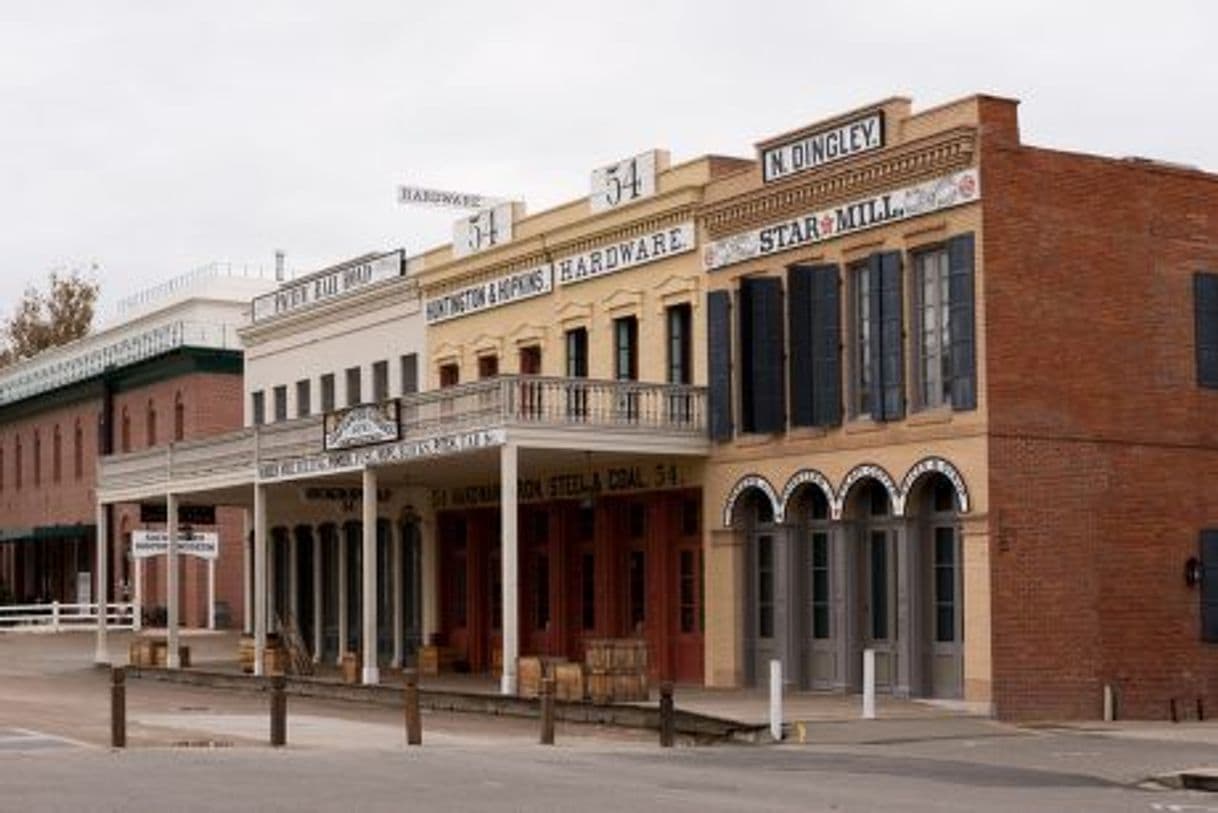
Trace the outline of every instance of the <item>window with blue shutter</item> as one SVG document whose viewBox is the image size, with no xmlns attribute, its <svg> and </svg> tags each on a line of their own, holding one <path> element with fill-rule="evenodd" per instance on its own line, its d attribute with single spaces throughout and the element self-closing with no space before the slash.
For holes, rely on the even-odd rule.
<svg viewBox="0 0 1218 813">
<path fill-rule="evenodd" d="M 841 373 L 840 288 L 838 267 L 834 265 L 814 266 L 812 286 L 812 345 L 813 425 L 824 427 L 840 425 L 842 417 Z"/>
<path fill-rule="evenodd" d="M 733 431 L 732 402 L 732 370 L 731 293 L 725 290 L 708 292 L 708 355 L 708 391 L 709 433 L 712 440 L 730 440 Z"/>
<path fill-rule="evenodd" d="M 954 410 L 975 409 L 977 404 L 976 379 L 975 320 L 975 289 L 974 274 L 975 252 L 974 235 L 969 233 L 951 238 L 948 242 L 949 306 L 950 367 L 951 375 L 951 403 Z"/>
<path fill-rule="evenodd" d="M 815 268 L 808 266 L 793 266 L 788 269 L 787 284 L 788 332 L 789 351 L 788 358 L 790 389 L 790 418 L 792 426 L 814 426 L 814 386 L 815 372 L 813 368 L 814 298 L 813 294 Z"/>
<path fill-rule="evenodd" d="M 1202 641 L 1210 643 L 1218 643 L 1218 529 L 1205 529 L 1200 533 L 1200 557 L 1202 572 L 1200 587 L 1201 634 Z"/>
<path fill-rule="evenodd" d="M 898 420 L 905 414 L 903 331 L 903 296 L 900 252 L 881 252 L 868 257 L 867 272 L 869 293 L 866 304 L 870 326 L 869 336 L 870 386 L 869 410 L 872 418 L 878 421 Z"/>
<path fill-rule="evenodd" d="M 741 384 L 741 431 L 748 433 L 768 434 L 782 431 L 785 423 L 785 401 L 782 302 L 782 281 L 774 276 L 743 279 L 740 292 Z"/>
<path fill-rule="evenodd" d="M 1196 350 L 1197 382 L 1199 386 L 1209 388 L 1218 388 L 1218 274 L 1202 272 L 1197 272 L 1194 277 L 1195 338 Z"/>
</svg>

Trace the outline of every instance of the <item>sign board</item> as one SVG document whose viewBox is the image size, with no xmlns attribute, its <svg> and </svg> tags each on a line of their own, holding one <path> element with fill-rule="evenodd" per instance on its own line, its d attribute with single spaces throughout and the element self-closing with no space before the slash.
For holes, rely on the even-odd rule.
<svg viewBox="0 0 1218 813">
<path fill-rule="evenodd" d="M 511 241 L 513 234 L 514 217 L 516 204 L 512 202 L 504 202 L 481 210 L 470 216 L 462 218 L 454 223 L 452 250 L 454 257 L 465 257 Z"/>
<path fill-rule="evenodd" d="M 517 483 L 517 500 L 522 503 L 549 500 L 596 498 L 603 495 L 629 493 L 686 487 L 695 478 L 686 465 L 669 462 L 659 462 L 648 464 L 630 464 L 590 468 L 580 471 L 558 472 L 546 475 L 519 477 Z M 438 510 L 498 504 L 501 496 L 501 483 L 491 482 L 445 488 L 431 489 L 432 508 Z"/>
<path fill-rule="evenodd" d="M 693 222 L 686 222 L 647 234 L 614 243 L 579 254 L 560 259 L 555 262 L 555 271 L 560 284 L 566 285 L 577 283 L 691 251 L 696 247 L 696 230 Z"/>
<path fill-rule="evenodd" d="M 282 286 L 275 291 L 253 299 L 252 315 L 254 323 L 302 309 L 322 301 L 339 297 L 373 284 L 405 274 L 405 250 L 399 249 L 382 255 L 363 258 L 322 271 L 300 280 Z"/>
<path fill-rule="evenodd" d="M 589 200 L 591 211 L 597 213 L 652 196 L 656 193 L 657 173 L 668 167 L 669 157 L 667 151 L 651 150 L 607 166 L 594 169 L 591 174 L 591 184 Z"/>
<path fill-rule="evenodd" d="M 332 450 L 397 441 L 400 437 L 399 402 L 395 400 L 380 403 L 359 405 L 326 414 L 324 424 L 323 449 Z"/>
<path fill-rule="evenodd" d="M 288 459 L 259 463 L 259 476 L 265 480 L 280 480 L 326 473 L 358 470 L 363 467 L 460 453 L 504 445 L 506 438 L 505 429 L 477 429 L 416 439 L 409 439 L 363 448 L 347 449 Z"/>
<path fill-rule="evenodd" d="M 875 111 L 864 116 L 796 138 L 790 141 L 762 149 L 761 157 L 764 181 L 768 183 L 880 148 L 884 145 L 884 120 L 882 111 Z"/>
<path fill-rule="evenodd" d="M 799 216 L 710 242 L 703 248 L 703 263 L 706 270 L 711 271 L 742 262 L 926 214 L 974 202 L 981 197 L 979 172 L 975 167 L 942 177 Z"/>
<path fill-rule="evenodd" d="M 495 277 L 427 300 L 424 310 L 426 323 L 433 324 L 549 293 L 553 284 L 553 265 L 546 264 L 539 266 Z"/>
<path fill-rule="evenodd" d="M 178 524 L 193 525 L 216 525 L 216 510 L 214 505 L 180 505 L 178 509 Z M 144 524 L 162 524 L 166 522 L 167 516 L 167 506 L 163 503 L 140 503 L 140 522 Z"/>
<path fill-rule="evenodd" d="M 398 203 L 405 205 L 415 205 L 436 208 L 449 208 L 481 210 L 502 202 L 501 199 L 479 194 L 452 191 L 405 185 L 400 185 L 398 189 Z"/>
<path fill-rule="evenodd" d="M 219 535 L 215 532 L 194 532 L 186 533 L 179 530 L 177 542 L 178 552 L 183 555 L 191 555 L 206 559 L 216 559 L 219 554 Z M 134 558 L 146 558 L 169 553 L 169 536 L 167 530 L 137 530 L 132 532 L 131 553 Z"/>
</svg>

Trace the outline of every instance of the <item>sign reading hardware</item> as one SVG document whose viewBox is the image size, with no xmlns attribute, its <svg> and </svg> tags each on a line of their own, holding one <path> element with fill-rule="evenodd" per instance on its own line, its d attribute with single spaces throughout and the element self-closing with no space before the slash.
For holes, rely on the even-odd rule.
<svg viewBox="0 0 1218 813">
<path fill-rule="evenodd" d="M 357 470 L 368 465 L 377 465 L 438 456 L 503 445 L 507 436 L 504 429 L 482 429 L 401 441 L 364 448 L 337 451 L 297 458 L 273 461 L 259 464 L 259 477 L 270 480 L 307 476 L 320 473 Z"/>
<path fill-rule="evenodd" d="M 282 286 L 274 292 L 253 299 L 253 318 L 255 322 L 298 310 L 316 303 L 341 296 L 363 287 L 395 277 L 402 276 L 405 271 L 405 260 L 404 251 L 400 249 L 381 255 L 338 266 L 300 281 Z"/>
<path fill-rule="evenodd" d="M 592 212 L 601 212 L 654 195 L 656 191 L 656 179 L 658 170 L 668 168 L 668 152 L 652 150 L 594 170 L 591 175 L 590 206 Z"/>
<path fill-rule="evenodd" d="M 177 541 L 178 554 L 191 555 L 206 559 L 217 559 L 219 551 L 218 532 L 194 532 L 188 533 L 179 531 Z M 166 530 L 136 530 L 132 532 L 131 551 L 134 558 L 146 558 L 169 553 L 169 536 Z"/>
<path fill-rule="evenodd" d="M 376 404 L 363 404 L 326 414 L 324 423 L 323 449 L 332 450 L 394 441 L 400 438 L 399 402 L 395 400 Z"/>
<path fill-rule="evenodd" d="M 979 199 L 981 194 L 979 175 L 977 169 L 966 169 L 950 175 L 793 218 L 789 220 L 740 233 L 708 243 L 703 249 L 703 263 L 706 270 L 711 271 L 748 260 L 824 241 L 848 234 L 973 202 Z"/>
<path fill-rule="evenodd" d="M 555 270 L 560 284 L 565 285 L 577 283 L 691 251 L 695 248 L 696 239 L 694 223 L 687 222 L 641 236 L 621 241 L 580 254 L 559 259 L 555 263 Z"/>
<path fill-rule="evenodd" d="M 459 219 L 454 223 L 452 251 L 455 257 L 464 257 L 511 241 L 513 233 L 513 223 L 515 206 L 514 202 L 503 202 L 481 210 L 470 216 Z"/>
<path fill-rule="evenodd" d="M 425 206 L 437 208 L 483 209 L 499 203 L 500 199 L 478 194 L 403 185 L 398 187 L 398 200 L 400 204 Z"/>
<path fill-rule="evenodd" d="M 548 293 L 552 290 L 553 267 L 550 263 L 541 266 L 503 275 L 427 300 L 425 307 L 425 320 L 429 325 Z"/>
<path fill-rule="evenodd" d="M 882 147 L 884 138 L 883 113 L 878 111 L 834 127 L 812 133 L 793 141 L 764 149 L 762 153 L 763 179 L 767 183 Z"/>
</svg>

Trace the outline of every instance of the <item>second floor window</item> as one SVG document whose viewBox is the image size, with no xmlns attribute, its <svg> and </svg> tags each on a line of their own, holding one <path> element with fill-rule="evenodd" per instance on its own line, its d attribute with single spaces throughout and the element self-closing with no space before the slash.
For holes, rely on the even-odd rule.
<svg viewBox="0 0 1218 813">
<path fill-rule="evenodd" d="M 856 415 L 871 415 L 873 391 L 872 376 L 873 371 L 871 337 L 872 327 L 872 298 L 875 294 L 871 285 L 871 275 L 866 263 L 850 268 L 851 292 L 851 339 L 850 343 L 852 379 L 852 413 Z"/>
<path fill-rule="evenodd" d="M 614 356 L 615 360 L 614 369 L 615 378 L 619 380 L 638 380 L 638 327 L 637 318 L 632 316 L 615 319 L 613 323 L 614 333 Z"/>
<path fill-rule="evenodd" d="M 418 390 L 418 357 L 416 353 L 411 353 L 400 356 L 400 370 L 401 374 L 400 387 L 400 395 L 406 395 L 415 394 Z"/>
<path fill-rule="evenodd" d="M 121 451 L 125 453 L 131 451 L 130 419 L 127 407 L 124 406 L 121 413 L 120 435 Z"/>
<path fill-rule="evenodd" d="M 157 442 L 157 416 L 154 402 L 150 399 L 147 405 L 146 416 L 146 446 L 151 447 L 155 446 Z"/>
<path fill-rule="evenodd" d="M 255 425 L 261 425 L 265 423 L 265 396 L 263 391 L 258 391 L 251 394 L 251 407 L 252 423 Z"/>
<path fill-rule="evenodd" d="M 55 425 L 53 432 L 52 459 L 52 479 L 54 483 L 60 483 L 62 475 L 62 440 L 59 426 Z"/>
<path fill-rule="evenodd" d="M 360 403 L 362 398 L 361 383 L 361 367 L 352 367 L 347 369 L 345 373 L 346 381 L 346 404 L 348 407 L 356 405 Z"/>
<path fill-rule="evenodd" d="M 492 378 L 498 375 L 498 357 L 493 355 L 478 357 L 478 375 L 479 379 L 485 379 Z"/>
<path fill-rule="evenodd" d="M 565 335 L 566 353 L 566 376 L 572 378 L 586 378 L 588 374 L 588 333 L 586 328 L 581 327 L 566 331 Z"/>
<path fill-rule="evenodd" d="M 450 363 L 439 366 L 439 387 L 444 388 L 456 386 L 459 382 L 459 366 L 454 363 Z"/>
<path fill-rule="evenodd" d="M 287 396 L 287 389 L 286 385 L 274 386 L 273 392 L 274 420 L 277 422 L 286 421 L 288 413 Z"/>
<path fill-rule="evenodd" d="M 389 398 L 389 375 L 388 362 L 384 360 L 373 363 L 372 367 L 373 385 L 372 400 L 378 403 L 385 401 Z"/>
<path fill-rule="evenodd" d="M 173 436 L 175 441 L 180 441 L 184 439 L 185 423 L 185 409 L 182 392 L 175 393 L 174 414 L 174 432 Z"/>
<path fill-rule="evenodd" d="M 916 323 L 917 342 L 918 404 L 924 408 L 934 408 L 951 403 L 951 340 L 949 310 L 950 299 L 947 250 L 941 249 L 917 254 L 915 260 L 917 307 L 918 319 Z"/>
<path fill-rule="evenodd" d="M 320 377 L 321 401 L 320 406 L 322 412 L 328 413 L 335 409 L 335 378 L 333 374 L 325 374 Z"/>
<path fill-rule="evenodd" d="M 84 462 L 83 456 L 84 450 L 83 428 L 81 422 L 77 420 L 74 430 L 74 447 L 73 451 L 74 457 L 74 478 L 78 480 L 83 476 Z"/>
<path fill-rule="evenodd" d="M 670 307 L 666 310 L 667 332 L 667 383 L 687 385 L 692 383 L 691 370 L 691 309 L 687 303 Z"/>
<path fill-rule="evenodd" d="M 35 429 L 33 444 L 33 458 L 34 484 L 37 488 L 41 483 L 42 475 L 42 455 L 41 436 L 39 431 Z"/>
<path fill-rule="evenodd" d="M 311 413 L 311 382 L 308 378 L 297 382 L 296 387 L 297 417 L 299 418 L 308 417 Z"/>
</svg>

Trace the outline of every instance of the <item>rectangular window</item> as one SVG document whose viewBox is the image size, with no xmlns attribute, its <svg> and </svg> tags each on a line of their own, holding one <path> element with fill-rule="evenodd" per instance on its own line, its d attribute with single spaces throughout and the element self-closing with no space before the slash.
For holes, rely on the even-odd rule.
<svg viewBox="0 0 1218 813">
<path fill-rule="evenodd" d="M 410 395 L 418 392 L 418 356 L 414 353 L 400 356 L 400 368 L 401 376 L 400 395 Z"/>
<path fill-rule="evenodd" d="M 542 371 L 542 359 L 541 348 L 536 345 L 532 345 L 521 348 L 519 352 L 519 370 L 522 375 L 541 375 Z"/>
<path fill-rule="evenodd" d="M 682 534 L 686 536 L 697 536 L 700 532 L 701 508 L 701 502 L 697 499 L 687 499 L 682 501 L 681 512 L 681 524 Z"/>
<path fill-rule="evenodd" d="M 871 333 L 874 327 L 871 323 L 872 297 L 878 294 L 871 290 L 871 275 L 867 264 L 850 267 L 852 328 L 851 345 L 852 377 L 852 413 L 857 416 L 872 415 L 874 395 L 872 377 L 873 366 Z"/>
<path fill-rule="evenodd" d="M 373 385 L 372 400 L 377 403 L 381 403 L 389 398 L 389 373 L 387 360 L 382 360 L 374 363 L 372 367 Z"/>
<path fill-rule="evenodd" d="M 697 621 L 697 592 L 696 551 L 686 549 L 679 552 L 679 620 L 681 633 L 692 633 L 696 631 Z"/>
<path fill-rule="evenodd" d="M 296 394 L 297 408 L 296 413 L 298 418 L 308 417 L 311 413 L 311 380 L 306 379 L 296 382 Z"/>
<path fill-rule="evenodd" d="M 483 356 L 478 357 L 478 375 L 479 379 L 488 379 L 498 376 L 498 357 L 493 355 Z"/>
<path fill-rule="evenodd" d="M 74 478 L 78 480 L 83 476 L 83 429 L 79 424 L 75 427 L 74 434 Z"/>
<path fill-rule="evenodd" d="M 40 433 L 36 430 L 34 434 L 33 447 L 33 478 L 35 487 L 41 486 L 42 476 L 42 446 Z"/>
<path fill-rule="evenodd" d="M 768 535 L 757 536 L 756 544 L 757 570 L 757 636 L 761 639 L 771 639 L 774 633 L 774 596 L 775 578 L 774 571 L 773 538 Z"/>
<path fill-rule="evenodd" d="M 357 366 L 346 369 L 345 373 L 346 389 L 346 406 L 351 407 L 359 404 L 362 400 L 361 368 Z"/>
<path fill-rule="evenodd" d="M 1218 274 L 1199 272 L 1194 275 L 1194 303 L 1197 380 L 1199 386 L 1209 388 L 1218 388 Z"/>
<path fill-rule="evenodd" d="M 637 380 L 638 375 L 637 318 L 633 316 L 617 318 L 613 321 L 615 357 L 614 372 L 615 378 L 619 380 Z"/>
<path fill-rule="evenodd" d="M 916 319 L 919 387 L 919 403 L 922 408 L 935 408 L 951 403 L 952 371 L 951 355 L 949 267 L 946 248 L 921 253 L 915 256 L 915 269 L 918 315 Z"/>
<path fill-rule="evenodd" d="M 439 387 L 446 388 L 456 386 L 459 382 L 459 369 L 458 365 L 454 363 L 441 365 L 439 368 Z"/>
<path fill-rule="evenodd" d="M 53 436 L 52 462 L 53 466 L 52 476 L 53 482 L 58 483 L 61 481 L 62 467 L 62 441 L 59 427 L 55 425 Z"/>
<path fill-rule="evenodd" d="M 667 334 L 667 382 L 671 384 L 688 385 L 692 383 L 691 332 L 691 309 L 689 303 L 668 307 L 666 312 Z"/>
<path fill-rule="evenodd" d="M 335 376 L 331 373 L 320 376 L 321 400 L 321 412 L 326 413 L 334 411 L 336 403 L 335 386 Z"/>
<path fill-rule="evenodd" d="M 889 570 L 887 536 L 885 532 L 872 532 L 869 539 L 870 577 L 870 631 L 872 641 L 883 641 L 888 639 L 888 574 Z"/>
<path fill-rule="evenodd" d="M 586 327 L 570 329 L 565 333 L 566 377 L 570 379 L 582 379 L 588 376 L 588 335 Z M 588 392 L 586 385 L 572 383 L 567 386 L 567 416 L 579 418 L 586 417 Z"/>
<path fill-rule="evenodd" d="M 581 560 L 581 612 L 582 630 L 591 631 L 596 628 L 596 591 L 595 568 L 595 555 L 591 552 L 583 552 Z"/>
<path fill-rule="evenodd" d="M 277 422 L 286 421 L 288 416 L 287 393 L 287 389 L 286 385 L 274 386 L 273 392 L 274 410 L 274 420 Z"/>
<path fill-rule="evenodd" d="M 767 434 L 781 432 L 785 426 L 785 376 L 784 372 L 785 342 L 782 305 L 783 297 L 781 277 L 752 277 L 741 280 L 739 292 L 740 387 L 741 429 L 743 433 Z"/>
<path fill-rule="evenodd" d="M 488 557 L 489 568 L 490 600 L 490 625 L 493 630 L 502 630 L 502 562 L 500 554 L 496 552 Z"/>
<path fill-rule="evenodd" d="M 642 632 L 646 621 L 646 556 L 643 550 L 631 550 L 629 556 L 629 607 L 631 628 L 635 634 Z"/>
<path fill-rule="evenodd" d="M 0 492 L 4 491 L 4 478 L 5 480 L 4 471 L 4 460 L 5 462 L 4 452 L 2 448 L 0 448 Z"/>
<path fill-rule="evenodd" d="M 257 391 L 251 394 L 251 403 L 252 423 L 255 425 L 261 425 L 265 423 L 265 397 L 263 391 Z"/>
<path fill-rule="evenodd" d="M 811 544 L 812 571 L 811 576 L 812 598 L 812 631 L 814 639 L 826 639 L 830 637 L 829 574 L 829 534 L 821 530 L 812 533 Z"/>
<path fill-rule="evenodd" d="M 950 527 L 935 527 L 934 532 L 934 589 L 936 642 L 952 642 L 956 641 L 955 622 L 956 547 L 954 530 Z"/>
<path fill-rule="evenodd" d="M 550 581 L 549 560 L 547 552 L 536 552 L 534 562 L 534 589 L 535 629 L 542 630 L 548 629 L 550 622 Z"/>
</svg>

